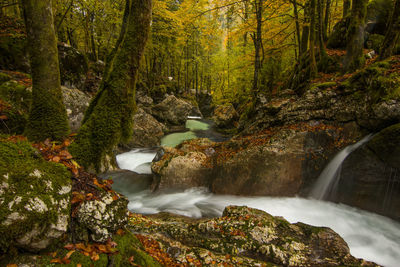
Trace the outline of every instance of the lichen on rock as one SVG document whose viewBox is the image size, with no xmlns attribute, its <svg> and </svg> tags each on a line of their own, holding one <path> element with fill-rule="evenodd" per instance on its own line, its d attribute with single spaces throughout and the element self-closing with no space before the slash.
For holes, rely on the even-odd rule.
<svg viewBox="0 0 400 267">
<path fill-rule="evenodd" d="M 53 244 L 66 232 L 69 224 L 71 183 L 70 174 L 64 166 L 60 164 L 45 161 L 36 150 L 32 148 L 28 142 L 21 142 L 15 143 L 4 140 L 0 141 L 0 182 L 0 251 L 3 253 L 7 252 L 10 247 L 20 248 L 31 251 L 38 251 L 44 249 Z"/>
</svg>

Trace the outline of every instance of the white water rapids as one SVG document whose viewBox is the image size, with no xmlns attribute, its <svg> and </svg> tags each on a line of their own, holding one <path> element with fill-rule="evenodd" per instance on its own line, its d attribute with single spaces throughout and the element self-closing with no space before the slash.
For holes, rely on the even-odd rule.
<svg viewBox="0 0 400 267">
<path fill-rule="evenodd" d="M 184 191 L 152 193 L 148 190 L 142 191 L 135 189 L 135 183 L 128 184 L 115 178 L 114 189 L 123 192 L 130 201 L 128 206 L 130 210 L 137 213 L 152 214 L 163 211 L 197 218 L 202 217 L 221 216 L 225 207 L 229 205 L 244 205 L 263 210 L 275 216 L 281 216 L 292 223 L 301 222 L 317 226 L 329 227 L 338 233 L 348 244 L 353 256 L 372 261 L 384 266 L 393 267 L 400 266 L 400 223 L 385 217 L 344 205 L 312 199 L 294 198 L 250 197 L 244 197 L 224 195 L 217 195 L 210 193 L 205 188 L 194 188 Z M 148 173 L 150 163 L 152 159 L 151 154 L 143 150 L 135 150 L 121 155 L 117 159 L 118 163 L 121 168 L 138 171 L 142 170 L 141 166 L 147 166 L 148 170 L 141 173 Z"/>
</svg>

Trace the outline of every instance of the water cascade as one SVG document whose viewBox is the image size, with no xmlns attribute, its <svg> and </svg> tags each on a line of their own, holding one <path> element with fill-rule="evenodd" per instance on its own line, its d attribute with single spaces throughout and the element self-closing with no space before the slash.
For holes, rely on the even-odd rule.
<svg viewBox="0 0 400 267">
<path fill-rule="evenodd" d="M 362 145 L 367 142 L 371 139 L 373 135 L 369 134 L 358 142 L 352 145 L 348 146 L 337 154 L 324 169 L 318 178 L 316 183 L 313 188 L 310 194 L 310 197 L 321 200 L 327 199 L 327 197 L 335 191 L 337 184 L 340 180 L 341 168 L 343 162 L 349 154 L 350 154 Z"/>
</svg>

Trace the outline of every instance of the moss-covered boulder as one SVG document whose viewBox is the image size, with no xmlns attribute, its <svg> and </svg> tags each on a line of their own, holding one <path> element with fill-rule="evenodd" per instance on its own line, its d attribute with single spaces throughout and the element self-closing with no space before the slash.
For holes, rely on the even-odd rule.
<svg viewBox="0 0 400 267">
<path fill-rule="evenodd" d="M 31 251 L 38 251 L 46 248 L 55 243 L 67 230 L 69 222 L 70 210 L 70 200 L 71 184 L 70 173 L 63 165 L 46 161 L 40 156 L 39 152 L 32 148 L 30 144 L 24 141 L 16 143 L 2 140 L 0 144 L 0 252 L 4 253 L 13 247 Z"/>
<path fill-rule="evenodd" d="M 131 221 L 132 230 L 147 234 L 163 243 L 169 253 L 177 262 L 185 265 L 191 262 L 200 262 L 199 266 L 203 265 L 208 266 L 318 266 L 377 266 L 372 263 L 357 259 L 352 256 L 346 243 L 339 235 L 329 228 L 316 227 L 302 223 L 291 224 L 281 217 L 275 217 L 263 211 L 243 206 L 230 206 L 225 208 L 222 218 L 192 220 L 183 217 L 166 214 L 161 214 L 149 217 L 134 216 Z"/>
<path fill-rule="evenodd" d="M 340 20 L 333 28 L 332 32 L 328 38 L 327 47 L 332 49 L 343 48 L 341 49 L 346 48 L 347 40 L 346 38 L 347 34 L 347 30 L 350 24 L 350 16 L 347 16 L 347 17 Z"/>
<path fill-rule="evenodd" d="M 80 228 L 87 231 L 92 241 L 99 242 L 106 242 L 119 228 L 123 228 L 127 222 L 128 210 L 127 211 L 128 200 L 122 196 L 117 196 L 109 192 L 104 192 L 98 199 L 83 202 L 78 208 L 75 216 Z"/>
</svg>

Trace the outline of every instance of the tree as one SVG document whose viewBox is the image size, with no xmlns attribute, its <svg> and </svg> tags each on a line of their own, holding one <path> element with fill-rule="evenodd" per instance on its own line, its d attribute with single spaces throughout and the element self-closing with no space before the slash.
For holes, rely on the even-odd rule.
<svg viewBox="0 0 400 267">
<path fill-rule="evenodd" d="M 254 74 L 252 90 L 252 95 L 254 101 L 256 97 L 258 89 L 259 74 L 261 67 L 261 59 L 260 52 L 262 48 L 262 23 L 263 5 L 263 1 L 261 0 L 254 0 L 254 5 L 256 16 L 256 23 L 257 21 L 256 31 L 251 35 L 253 40 L 255 50 L 254 65 Z"/>
<path fill-rule="evenodd" d="M 68 122 L 66 110 L 62 100 L 62 95 L 60 83 L 60 77 L 57 44 L 54 27 L 51 0 L 22 0 L 23 6 L 29 46 L 29 50 L 32 74 L 33 87 L 32 89 L 33 99 L 28 121 L 25 131 L 26 136 L 31 140 L 36 141 L 41 141 L 47 138 L 56 139 L 60 139 L 64 137 L 68 134 Z"/>
<path fill-rule="evenodd" d="M 126 29 L 123 40 L 114 58 L 109 74 L 102 82 L 102 88 L 89 108 L 90 112 L 86 114 L 85 121 L 80 130 L 74 143 L 70 146 L 70 150 L 79 163 L 87 168 L 94 167 L 95 171 L 100 171 L 103 166 L 107 165 L 107 157 L 118 143 L 125 141 L 132 135 L 132 128 L 133 116 L 135 109 L 135 96 L 136 82 L 140 63 L 148 37 L 150 29 L 152 6 L 151 0 L 132 0 L 129 7 L 129 16 Z"/>
<path fill-rule="evenodd" d="M 353 0 L 351 12 L 350 26 L 347 32 L 347 38 L 346 55 L 344 63 L 344 67 L 345 71 L 353 71 L 363 65 L 365 61 L 363 54 L 364 34 L 364 28 L 365 24 L 366 12 L 368 0 Z"/>
<path fill-rule="evenodd" d="M 384 59 L 392 55 L 396 45 L 398 42 L 400 34 L 400 0 L 396 0 L 395 2 L 393 11 L 391 15 L 385 35 L 385 37 L 381 47 L 380 55 L 380 59 Z"/>
</svg>

